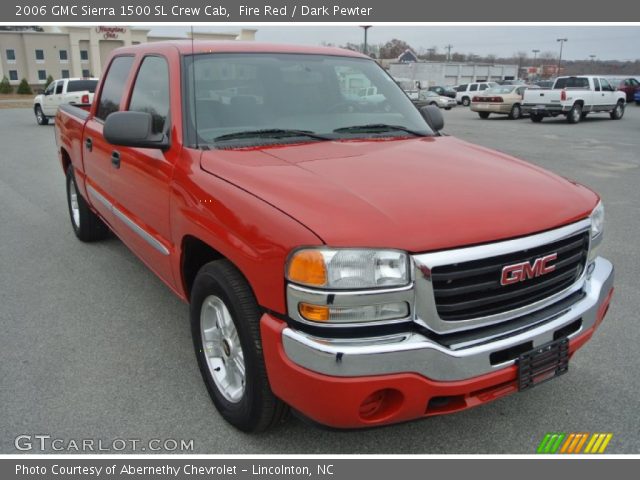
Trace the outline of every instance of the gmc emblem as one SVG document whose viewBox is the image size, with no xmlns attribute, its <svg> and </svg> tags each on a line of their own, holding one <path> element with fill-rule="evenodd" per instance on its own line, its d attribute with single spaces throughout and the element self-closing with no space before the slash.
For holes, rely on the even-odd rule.
<svg viewBox="0 0 640 480">
<path fill-rule="evenodd" d="M 554 265 L 549 265 L 549 262 L 557 259 L 557 253 L 553 253 L 536 259 L 531 265 L 529 262 L 524 262 L 503 267 L 501 278 L 501 285 L 505 286 L 537 277 L 547 274 L 555 270 L 556 266 Z"/>
</svg>

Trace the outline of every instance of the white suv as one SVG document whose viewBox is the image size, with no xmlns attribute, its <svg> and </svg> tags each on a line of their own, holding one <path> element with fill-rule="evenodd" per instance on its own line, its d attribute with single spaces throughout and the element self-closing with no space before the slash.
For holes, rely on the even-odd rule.
<svg viewBox="0 0 640 480">
<path fill-rule="evenodd" d="M 472 97 L 477 93 L 493 87 L 498 86 L 498 84 L 494 82 L 473 82 L 475 83 L 462 84 L 457 87 L 456 100 L 459 104 L 466 106 L 470 105 Z"/>
</svg>

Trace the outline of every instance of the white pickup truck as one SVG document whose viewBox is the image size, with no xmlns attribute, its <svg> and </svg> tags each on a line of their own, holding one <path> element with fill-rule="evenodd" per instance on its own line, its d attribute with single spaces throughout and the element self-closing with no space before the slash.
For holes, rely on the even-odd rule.
<svg viewBox="0 0 640 480">
<path fill-rule="evenodd" d="M 44 92 L 38 95 L 34 99 L 34 112 L 38 125 L 48 125 L 49 118 L 53 118 L 56 114 L 58 107 L 63 104 L 68 104 L 87 105 L 92 103 L 95 90 L 98 83 L 98 78 L 69 78 L 52 81 L 47 87 Z"/>
<path fill-rule="evenodd" d="M 577 123 L 591 113 L 609 113 L 611 119 L 618 120 L 623 117 L 625 106 L 625 93 L 617 90 L 604 78 L 597 76 L 567 76 L 557 78 L 551 90 L 526 90 L 523 97 L 522 108 L 523 113 L 529 113 L 533 122 L 541 122 L 544 117 L 555 117 L 559 115 L 564 115 L 569 123 Z"/>
</svg>

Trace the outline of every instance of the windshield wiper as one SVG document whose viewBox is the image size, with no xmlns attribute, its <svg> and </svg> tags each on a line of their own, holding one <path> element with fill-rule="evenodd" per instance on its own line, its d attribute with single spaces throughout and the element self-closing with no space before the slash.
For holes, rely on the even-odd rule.
<svg viewBox="0 0 640 480">
<path fill-rule="evenodd" d="M 429 135 L 419 132 L 400 125 L 394 125 L 379 123 L 381 124 L 375 124 L 357 125 L 339 128 L 332 131 L 335 133 L 362 133 L 366 132 L 373 133 L 379 133 L 393 131 L 402 131 L 417 136 L 424 137 Z"/>
<path fill-rule="evenodd" d="M 240 139 L 254 138 L 258 137 L 263 138 L 273 138 L 298 137 L 305 137 L 325 141 L 334 139 L 329 137 L 317 134 L 311 131 L 291 129 L 277 129 L 265 129 L 242 131 L 221 135 L 212 139 L 215 141 L 222 141 Z"/>
</svg>

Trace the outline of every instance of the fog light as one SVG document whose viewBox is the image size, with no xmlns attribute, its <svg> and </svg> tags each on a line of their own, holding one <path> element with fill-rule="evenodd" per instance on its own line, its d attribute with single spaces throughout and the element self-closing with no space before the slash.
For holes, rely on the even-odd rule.
<svg viewBox="0 0 640 480">
<path fill-rule="evenodd" d="M 399 302 L 386 304 L 348 307 L 321 306 L 304 303 L 298 304 L 298 309 L 301 316 L 307 320 L 318 322 L 349 323 L 357 323 L 401 319 L 406 318 L 409 314 L 409 305 L 405 302 Z"/>
<path fill-rule="evenodd" d="M 359 411 L 360 418 L 366 421 L 379 421 L 390 417 L 397 413 L 402 405 L 404 397 L 400 391 L 393 389 L 382 389 L 374 392 L 365 398 L 360 405 Z"/>
</svg>

